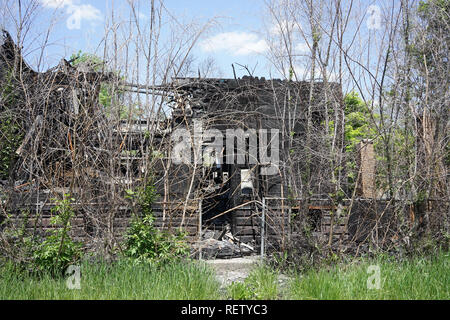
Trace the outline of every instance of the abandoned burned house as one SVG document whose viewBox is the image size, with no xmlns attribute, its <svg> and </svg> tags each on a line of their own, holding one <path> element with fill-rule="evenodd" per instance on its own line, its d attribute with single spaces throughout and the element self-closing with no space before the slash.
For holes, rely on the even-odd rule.
<svg viewBox="0 0 450 320">
<path fill-rule="evenodd" d="M 73 234 L 95 248 L 103 246 L 113 247 L 119 242 L 138 207 L 132 195 L 135 189 L 150 184 L 155 187 L 156 199 L 152 204 L 156 226 L 166 230 L 186 230 L 197 254 L 204 251 L 206 257 L 257 253 L 284 248 L 288 240 L 300 237 L 306 224 L 309 234 L 330 243 L 351 239 L 364 239 L 380 213 L 387 210 L 388 202 L 375 201 L 374 179 L 375 161 L 370 141 L 363 141 L 360 150 L 361 180 L 358 200 L 332 198 L 334 187 L 331 179 L 339 165 L 332 163 L 324 152 L 328 144 L 326 114 L 333 114 L 336 153 L 343 150 L 343 119 L 341 114 L 343 99 L 340 84 L 329 82 L 301 82 L 248 77 L 229 79 L 176 78 L 170 83 L 155 87 L 127 83 L 112 73 L 96 71 L 86 65 L 74 65 L 65 59 L 56 67 L 42 73 L 36 72 L 26 64 L 8 33 L 4 32 L 0 50 L 1 111 L 3 124 L 7 118 L 19 140 L 8 148 L 10 156 L 7 165 L 3 164 L 0 191 L 2 210 L 10 212 L 16 221 L 25 221 L 29 229 L 42 234 L 49 228 L 55 199 L 69 193 L 74 200 Z M 158 108 L 169 110 L 167 117 L 121 116 L 120 112 L 123 102 L 119 95 L 127 94 L 149 94 L 160 97 Z M 106 89 L 119 107 L 117 112 L 99 103 L 99 92 Z M 388 229 L 382 231 L 390 238 L 395 230 Z M 389 223 L 389 214 L 382 214 L 383 223 Z"/>
</svg>

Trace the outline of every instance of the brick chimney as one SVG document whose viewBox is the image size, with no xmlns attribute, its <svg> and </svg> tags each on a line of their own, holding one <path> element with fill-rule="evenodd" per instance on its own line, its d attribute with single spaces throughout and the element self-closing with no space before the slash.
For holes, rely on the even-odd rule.
<svg viewBox="0 0 450 320">
<path fill-rule="evenodd" d="M 357 158 L 357 162 L 360 170 L 359 174 L 359 178 L 357 191 L 357 195 L 364 198 L 376 198 L 375 175 L 375 156 L 373 144 L 373 141 L 369 139 L 363 139 L 358 145 L 357 149 L 359 152 Z"/>
</svg>

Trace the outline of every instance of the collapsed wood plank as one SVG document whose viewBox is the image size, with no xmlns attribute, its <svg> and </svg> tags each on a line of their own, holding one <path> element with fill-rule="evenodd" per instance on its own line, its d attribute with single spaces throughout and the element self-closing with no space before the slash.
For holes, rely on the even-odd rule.
<svg viewBox="0 0 450 320">
<path fill-rule="evenodd" d="M 43 122 L 43 118 L 42 115 L 38 115 L 32 125 L 30 129 L 26 135 L 22 143 L 16 151 L 16 154 L 20 156 L 22 155 L 23 151 L 27 145 L 31 138 L 34 133 L 41 128 Z"/>
</svg>

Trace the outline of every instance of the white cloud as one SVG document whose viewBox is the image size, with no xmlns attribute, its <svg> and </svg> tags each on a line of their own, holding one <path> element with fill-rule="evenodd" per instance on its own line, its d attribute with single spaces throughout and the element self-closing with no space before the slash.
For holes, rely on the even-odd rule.
<svg viewBox="0 0 450 320">
<path fill-rule="evenodd" d="M 102 15 L 100 10 L 90 4 L 74 4 L 72 0 L 40 0 L 41 4 L 45 7 L 52 9 L 61 9 L 65 8 L 65 11 L 69 16 L 66 22 L 67 29 L 81 29 L 81 20 L 91 21 L 102 20 Z"/>
<path fill-rule="evenodd" d="M 273 35 L 279 36 L 283 33 L 285 33 L 295 31 L 296 26 L 294 21 L 283 20 L 281 21 L 275 21 L 271 24 L 269 29 L 269 33 Z"/>
<path fill-rule="evenodd" d="M 96 8 L 89 4 L 87 5 L 73 5 L 67 7 L 66 11 L 70 16 L 67 21 L 66 25 L 67 25 L 68 29 L 80 29 L 81 25 L 81 20 L 86 20 L 90 21 L 97 20 L 101 20 L 101 12 Z"/>
<path fill-rule="evenodd" d="M 73 0 L 40 0 L 41 4 L 45 7 L 52 8 L 61 8 L 65 6 L 69 6 L 73 5 Z"/>
<path fill-rule="evenodd" d="M 265 40 L 260 38 L 256 34 L 245 32 L 223 32 L 204 40 L 200 44 L 201 49 L 207 52 L 225 51 L 233 55 L 245 55 L 261 53 L 265 52 L 269 48 Z"/>
<path fill-rule="evenodd" d="M 143 20 L 147 20 L 148 18 L 148 16 L 143 13 L 139 12 L 138 13 L 138 18 Z"/>
<path fill-rule="evenodd" d="M 309 80 L 311 77 L 311 71 L 310 66 L 306 67 L 302 65 L 294 65 L 293 67 L 297 76 L 298 80 L 305 80 L 305 79 Z M 333 82 L 338 81 L 338 74 L 334 72 L 327 70 L 326 77 L 327 75 L 327 81 L 329 81 Z M 314 74 L 315 79 L 318 80 L 323 80 L 324 77 L 323 72 L 320 68 L 316 68 Z M 288 71 L 285 73 L 288 74 Z"/>
<path fill-rule="evenodd" d="M 303 43 L 299 43 L 295 46 L 295 50 L 297 54 L 309 52 L 309 48 L 307 44 L 305 43 L 307 42 L 301 42 Z"/>
</svg>

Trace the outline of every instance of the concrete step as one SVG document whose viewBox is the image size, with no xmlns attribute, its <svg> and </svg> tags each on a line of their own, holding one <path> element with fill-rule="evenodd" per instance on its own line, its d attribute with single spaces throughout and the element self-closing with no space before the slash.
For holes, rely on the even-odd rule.
<svg viewBox="0 0 450 320">
<path fill-rule="evenodd" d="M 247 270 L 251 270 L 254 265 L 261 261 L 260 256 L 249 256 L 247 257 L 243 257 L 227 259 L 202 260 L 207 264 L 217 271 L 219 272 L 226 271 Z"/>
<path fill-rule="evenodd" d="M 216 273 L 216 277 L 221 284 L 221 287 L 224 288 L 228 286 L 234 282 L 242 282 L 246 278 L 247 278 L 254 266 L 261 261 L 260 256 L 249 256 L 247 257 L 236 258 L 226 259 L 203 260 L 206 264 L 213 268 Z"/>
</svg>

